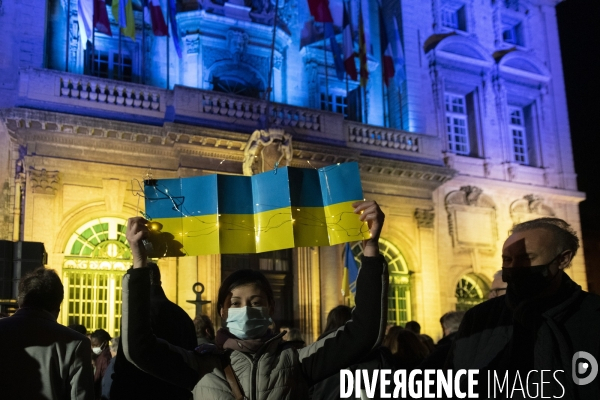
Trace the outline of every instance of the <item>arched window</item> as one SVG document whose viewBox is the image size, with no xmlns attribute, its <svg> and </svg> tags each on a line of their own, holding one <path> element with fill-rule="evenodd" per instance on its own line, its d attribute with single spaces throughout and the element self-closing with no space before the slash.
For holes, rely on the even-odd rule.
<svg viewBox="0 0 600 400">
<path fill-rule="evenodd" d="M 117 218 L 99 218 L 84 224 L 72 234 L 65 249 L 65 253 L 63 265 L 63 282 L 65 290 L 65 305 L 62 310 L 62 324 L 67 325 L 78 323 L 85 326 L 90 332 L 97 329 L 105 329 L 113 336 L 120 335 L 120 322 L 122 305 L 121 288 L 122 278 L 131 261 L 131 253 L 125 237 L 126 227 L 126 220 Z"/>
<path fill-rule="evenodd" d="M 456 311 L 465 311 L 484 301 L 489 290 L 488 284 L 478 276 L 474 274 L 467 274 L 460 279 L 456 285 L 455 294 L 457 300 L 456 307 Z"/>
<path fill-rule="evenodd" d="M 398 326 L 402 325 L 411 320 L 411 312 L 410 279 L 408 267 L 404 258 L 396 246 L 384 239 L 380 238 L 379 243 L 380 252 L 384 257 L 388 264 L 390 284 L 388 294 L 388 323 L 394 323 Z M 361 241 L 352 245 L 352 250 L 357 263 L 360 268 L 360 257 L 363 251 Z"/>
</svg>

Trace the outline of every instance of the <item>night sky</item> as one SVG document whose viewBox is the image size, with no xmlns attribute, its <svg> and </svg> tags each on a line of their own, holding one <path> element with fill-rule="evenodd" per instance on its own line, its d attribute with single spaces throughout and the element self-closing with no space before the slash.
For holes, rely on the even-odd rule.
<svg viewBox="0 0 600 400">
<path fill-rule="evenodd" d="M 580 204 L 581 220 L 585 245 L 585 255 L 590 290 L 600 294 L 600 0 L 566 0 L 556 7 L 558 19 L 569 116 L 576 170 L 579 190 L 586 193 L 587 199 Z"/>
</svg>

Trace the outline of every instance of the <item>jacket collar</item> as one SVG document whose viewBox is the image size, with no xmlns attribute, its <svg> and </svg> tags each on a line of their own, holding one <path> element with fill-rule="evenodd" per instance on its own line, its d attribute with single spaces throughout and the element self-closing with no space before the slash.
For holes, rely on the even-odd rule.
<svg viewBox="0 0 600 400">
<path fill-rule="evenodd" d="M 49 312 L 45 310 L 39 308 L 27 307 L 19 308 L 12 317 L 29 317 L 45 319 L 49 320 L 53 322 L 57 322 L 56 318 Z"/>
</svg>

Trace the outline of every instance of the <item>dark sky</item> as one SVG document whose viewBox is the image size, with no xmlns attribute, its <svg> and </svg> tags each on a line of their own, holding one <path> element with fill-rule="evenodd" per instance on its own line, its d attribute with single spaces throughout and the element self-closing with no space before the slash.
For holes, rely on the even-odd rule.
<svg viewBox="0 0 600 400">
<path fill-rule="evenodd" d="M 600 0 L 565 0 L 556 7 L 557 12 L 570 124 L 579 190 L 586 192 L 587 198 L 580 206 L 582 227 L 585 235 L 586 231 L 600 231 Z"/>
</svg>

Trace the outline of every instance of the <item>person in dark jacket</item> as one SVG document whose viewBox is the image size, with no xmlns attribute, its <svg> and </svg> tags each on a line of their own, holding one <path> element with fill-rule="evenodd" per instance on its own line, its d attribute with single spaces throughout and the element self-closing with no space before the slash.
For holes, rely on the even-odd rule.
<svg viewBox="0 0 600 400">
<path fill-rule="evenodd" d="M 179 347 L 192 351 L 197 346 L 196 331 L 193 321 L 182 308 L 168 300 L 161 286 L 161 279 L 160 270 L 155 263 L 147 263 L 150 270 L 150 312 L 152 332 L 159 338 Z M 171 384 L 144 372 L 128 361 L 125 355 L 126 343 L 121 340 L 116 359 L 110 396 L 110 400 L 127 400 L 137 398 L 147 400 L 161 400 L 165 399 L 180 400 L 187 400 L 191 398 L 191 391 Z"/>
<path fill-rule="evenodd" d="M 156 339 L 149 325 L 147 302 L 149 279 L 142 239 L 148 236 L 147 220 L 139 217 L 128 219 L 127 238 L 132 250 L 134 268 L 125 275 L 123 282 L 123 325 L 122 336 L 127 358 L 141 368 L 161 378 L 193 390 L 194 399 L 226 399 L 279 400 L 306 399 L 310 385 L 320 381 L 349 366 L 378 346 L 385 330 L 387 310 L 387 291 L 389 277 L 385 261 L 379 252 L 378 241 L 384 221 L 384 215 L 377 204 L 371 201 L 361 201 L 353 204 L 358 219 L 369 224 L 370 238 L 364 241 L 362 264 L 357 280 L 356 303 L 351 320 L 338 330 L 308 346 L 297 349 L 282 340 L 283 332 L 277 335 L 270 330 L 275 305 L 272 286 L 262 273 L 252 270 L 238 270 L 227 277 L 220 286 L 217 305 L 224 326 L 217 332 L 216 346 L 204 345 L 190 352 Z"/>
<path fill-rule="evenodd" d="M 419 366 L 420 369 L 441 369 L 443 368 L 460 325 L 465 313 L 464 311 L 452 311 L 444 314 L 440 319 L 444 336 L 438 342 L 430 354 Z"/>
<path fill-rule="evenodd" d="M 541 218 L 516 225 L 502 248 L 503 280 L 508 283 L 506 295 L 493 298 L 470 309 L 463 319 L 447 361 L 447 366 L 456 369 L 480 369 L 479 394 L 486 395 L 488 388 L 486 381 L 487 371 L 500 377 L 500 381 L 508 376 L 508 385 L 512 388 L 519 378 L 531 393 L 543 389 L 543 396 L 567 399 L 600 399 L 600 377 L 593 371 L 586 378 L 593 377 L 591 382 L 582 381 L 576 372 L 583 358 L 587 359 L 588 365 L 594 365 L 591 359 L 600 360 L 600 297 L 586 292 L 563 271 L 570 265 L 579 247 L 579 241 L 575 232 L 565 221 L 555 218 Z M 522 391 L 516 391 L 511 398 L 523 396 Z M 552 374 L 541 375 L 541 370 L 551 370 Z M 501 396 L 508 396 L 505 389 Z"/>
<path fill-rule="evenodd" d="M 110 352 L 109 341 L 112 339 L 109 333 L 103 329 L 97 329 L 90 335 L 91 348 L 95 358 L 93 358 L 95 367 L 94 376 L 94 388 L 95 398 L 99 400 L 101 396 L 102 385 L 102 381 L 109 364 L 112 357 Z"/>
<path fill-rule="evenodd" d="M 114 366 L 119 345 L 120 337 L 116 337 L 111 340 L 111 343 L 109 347 L 111 356 L 112 357 L 106 369 L 102 380 L 101 387 L 101 400 L 110 400 L 110 391 L 112 384 L 112 376 L 114 372 Z"/>
</svg>

